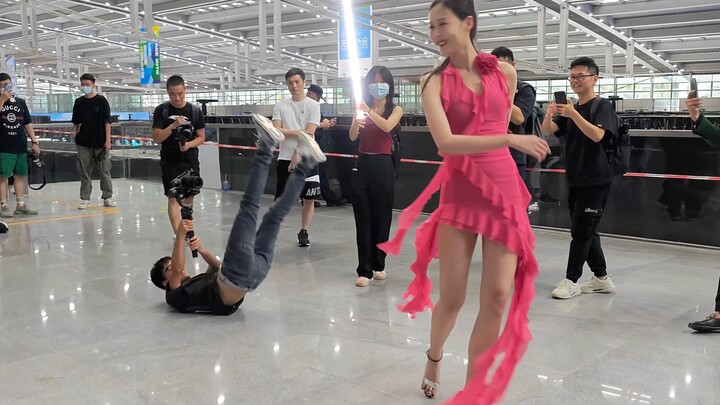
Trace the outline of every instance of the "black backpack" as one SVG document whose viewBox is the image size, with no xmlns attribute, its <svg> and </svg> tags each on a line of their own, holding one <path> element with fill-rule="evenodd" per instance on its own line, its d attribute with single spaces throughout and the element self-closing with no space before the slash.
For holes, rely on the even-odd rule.
<svg viewBox="0 0 720 405">
<path fill-rule="evenodd" d="M 632 146 L 629 132 L 630 128 L 615 112 L 615 117 L 617 121 L 617 134 L 613 137 L 607 140 L 603 140 L 605 151 L 612 169 L 615 176 L 622 176 L 629 171 Z M 592 102 L 590 112 L 590 117 L 594 122 L 594 118 L 600 105 L 600 97 L 596 97 Z"/>
</svg>

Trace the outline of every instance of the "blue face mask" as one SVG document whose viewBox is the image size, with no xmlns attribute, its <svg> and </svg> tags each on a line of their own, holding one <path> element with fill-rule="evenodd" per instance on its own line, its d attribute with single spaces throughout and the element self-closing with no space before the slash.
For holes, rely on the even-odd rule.
<svg viewBox="0 0 720 405">
<path fill-rule="evenodd" d="M 86 95 L 93 94 L 93 89 L 95 88 L 91 87 L 82 86 L 81 88 L 81 92 Z"/>
<path fill-rule="evenodd" d="M 11 83 L 7 83 L 3 85 L 3 87 L 2 92 L 6 92 L 11 91 L 13 87 Z"/>
<path fill-rule="evenodd" d="M 369 94 L 374 98 L 379 100 L 387 97 L 389 93 L 390 87 L 388 83 L 371 83 L 368 87 Z"/>
</svg>

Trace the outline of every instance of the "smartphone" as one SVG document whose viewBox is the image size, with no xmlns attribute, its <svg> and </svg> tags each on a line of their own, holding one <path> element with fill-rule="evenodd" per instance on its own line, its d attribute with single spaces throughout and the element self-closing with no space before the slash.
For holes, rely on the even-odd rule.
<svg viewBox="0 0 720 405">
<path fill-rule="evenodd" d="M 690 81 L 690 89 L 693 93 L 693 96 L 697 98 L 698 96 L 698 90 L 697 81 L 695 78 L 691 78 Z"/>
<path fill-rule="evenodd" d="M 555 104 L 567 104 L 567 96 L 565 91 L 558 91 L 554 93 Z"/>
</svg>

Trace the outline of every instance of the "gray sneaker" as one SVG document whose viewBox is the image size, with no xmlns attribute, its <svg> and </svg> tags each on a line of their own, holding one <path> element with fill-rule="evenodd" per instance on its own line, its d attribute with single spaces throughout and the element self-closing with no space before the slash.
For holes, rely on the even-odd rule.
<svg viewBox="0 0 720 405">
<path fill-rule="evenodd" d="M 33 210 L 28 207 L 26 203 L 21 206 L 17 206 L 14 212 L 15 214 L 22 215 L 37 215 L 38 211 L 37 210 Z"/>
<path fill-rule="evenodd" d="M 10 218 L 14 217 L 14 213 L 13 212 L 8 205 L 2 205 L 0 208 L 0 217 L 5 218 Z"/>
</svg>

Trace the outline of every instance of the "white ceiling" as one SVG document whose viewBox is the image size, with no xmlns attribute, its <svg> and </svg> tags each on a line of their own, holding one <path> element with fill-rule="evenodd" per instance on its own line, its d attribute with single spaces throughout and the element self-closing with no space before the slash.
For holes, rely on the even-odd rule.
<svg viewBox="0 0 720 405">
<path fill-rule="evenodd" d="M 568 0 L 491 0 L 475 2 L 478 13 L 478 40 L 481 48 L 488 51 L 501 44 L 513 49 L 526 78 L 562 75 L 562 66 L 577 56 L 592 56 L 604 68 L 608 43 L 613 47 L 613 74 L 624 75 L 626 71 L 626 50 L 628 40 L 635 45 L 634 74 L 685 72 L 704 73 L 720 71 L 720 3 L 697 0 Z M 279 84 L 285 71 L 292 66 L 301 66 L 319 82 L 324 74 L 332 81 L 336 75 L 338 2 L 334 0 L 156 0 L 152 2 L 154 19 L 161 27 L 162 75 L 180 74 L 200 86 L 217 89 L 226 81 L 228 88 L 244 88 Z M 7 55 L 15 55 L 21 66 L 32 66 L 35 77 L 58 78 L 58 63 L 68 65 L 72 72 L 70 82 L 74 83 L 79 72 L 88 71 L 109 82 L 110 90 L 143 90 L 138 85 L 138 37 L 133 35 L 128 1 L 70 0 L 0 0 L 0 42 Z M 379 32 L 379 62 L 391 68 L 396 76 L 414 79 L 434 65 L 438 56 L 427 35 L 427 1 L 403 0 L 358 1 L 357 5 L 373 5 L 373 28 Z M 274 1 L 281 1 L 281 63 L 273 49 L 262 58 L 258 1 L 266 1 L 266 40 L 269 47 L 274 44 L 273 13 Z M 558 14 L 563 3 L 570 5 L 570 23 L 565 62 L 560 64 L 560 20 Z M 538 60 L 538 7 L 546 7 L 544 44 L 545 61 Z M 238 66 L 242 77 L 248 64 L 252 81 L 227 82 Z M 68 35 L 68 59 L 58 60 L 58 44 L 62 48 L 62 32 Z M 26 42 L 22 30 L 22 4 L 26 4 L 28 28 Z M 250 46 L 249 58 L 245 53 L 246 41 Z M 33 29 L 37 36 L 37 44 L 33 43 Z"/>
</svg>

